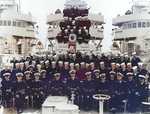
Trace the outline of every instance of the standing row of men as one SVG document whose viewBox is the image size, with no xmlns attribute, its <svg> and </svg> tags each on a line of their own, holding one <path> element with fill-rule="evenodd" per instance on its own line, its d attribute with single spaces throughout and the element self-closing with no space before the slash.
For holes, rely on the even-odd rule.
<svg viewBox="0 0 150 114">
<path fill-rule="evenodd" d="M 73 59 L 70 56 L 64 55 L 64 58 L 61 58 L 61 55 L 53 55 L 56 56 L 51 58 L 43 57 L 42 59 L 35 56 L 26 58 L 27 61 L 23 60 L 24 59 L 20 60 L 20 64 L 16 62 L 16 60 L 11 61 L 15 66 L 14 68 L 12 63 L 9 70 L 8 65 L 5 65 L 5 69 L 1 71 L 1 76 L 4 81 L 2 85 L 6 84 L 7 80 L 11 80 L 15 82 L 13 85 L 17 82 L 20 82 L 17 77 L 22 77 L 23 82 L 26 82 L 27 88 L 35 88 L 35 90 L 29 91 L 25 94 L 28 95 L 30 92 L 34 99 L 34 103 L 35 104 L 39 104 L 35 107 L 40 107 L 42 102 L 44 98 L 50 94 L 53 95 L 66 95 L 70 98 L 72 91 L 76 94 L 75 104 L 76 102 L 76 105 L 78 101 L 82 101 L 81 98 L 83 98 L 84 109 L 90 109 L 94 106 L 92 104 L 93 100 L 92 96 L 96 93 L 102 94 L 107 94 L 111 96 L 110 105 L 111 111 L 115 111 L 115 110 L 120 108 L 120 104 L 122 100 L 127 98 L 129 101 L 129 109 L 131 112 L 136 110 L 136 107 L 140 105 L 142 101 L 145 101 L 147 97 L 147 86 L 144 80 L 146 79 L 147 70 L 144 69 L 142 63 L 136 61 L 137 57 L 133 54 L 134 56 L 132 60 L 133 64 L 137 64 L 137 66 L 132 67 L 132 63 L 127 63 L 127 68 L 125 62 L 121 63 L 121 65 L 117 63 L 111 62 L 111 66 L 105 67 L 106 62 L 110 55 L 108 57 L 102 56 L 103 60 L 100 62 L 98 67 L 94 67 L 97 65 L 93 61 L 97 61 L 99 57 L 94 55 L 90 54 L 87 62 L 82 62 L 83 58 L 82 60 L 83 53 L 81 57 L 77 51 L 76 56 L 80 56 L 78 61 L 76 64 L 67 62 Z M 13 97 L 8 97 L 11 89 L 16 86 L 10 86 L 10 84 L 1 87 L 9 87 L 4 90 L 3 95 L 5 99 L 11 98 Z M 20 106 L 22 105 L 17 105 L 19 100 L 18 99 L 18 95 L 24 95 L 24 91 L 12 90 L 13 92 L 17 91 L 22 93 L 20 94 L 18 93 L 16 97 L 16 106 Z M 133 98 L 137 98 L 140 100 L 134 106 L 136 100 Z M 28 81 L 29 77 L 31 82 L 35 82 L 30 85 Z M 57 61 L 62 59 L 63 60 L 58 62 L 58 65 L 56 65 Z M 50 92 L 47 93 L 47 87 L 49 88 Z M 119 101 L 114 104 L 114 100 L 118 100 Z M 19 112 L 22 108 L 18 107 Z M 94 58 L 91 62 L 91 60 L 90 57 Z M 116 99 L 120 96 L 120 100 Z M 38 91 L 33 93 L 32 91 Z M 25 98 L 24 96 L 19 98 Z M 36 64 L 39 62 L 41 64 Z M 6 77 L 9 76 L 9 79 Z M 89 59 L 90 62 L 88 63 Z M 82 96 L 84 97 L 77 97 Z M 36 101 L 40 103 L 35 102 Z M 118 59 L 120 58 L 115 58 Z M 19 76 L 18 75 L 19 72 Z"/>
</svg>

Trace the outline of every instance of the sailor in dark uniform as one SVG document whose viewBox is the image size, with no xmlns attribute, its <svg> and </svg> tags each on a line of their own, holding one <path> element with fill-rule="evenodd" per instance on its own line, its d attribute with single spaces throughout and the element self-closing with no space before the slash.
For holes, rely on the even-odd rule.
<svg viewBox="0 0 150 114">
<path fill-rule="evenodd" d="M 1 83 L 2 85 L 1 89 L 2 91 L 2 96 L 3 106 L 5 107 L 6 105 L 7 108 L 11 107 L 12 103 L 12 91 L 13 83 L 11 79 L 10 80 L 10 75 L 12 74 L 8 73 L 5 73 L 4 75 L 3 73 L 4 79 L 4 81 L 3 79 Z"/>
<path fill-rule="evenodd" d="M 149 72 L 147 70 L 143 68 L 143 63 L 141 62 L 138 63 L 138 66 L 139 70 L 138 68 L 139 73 L 137 74 L 142 75 L 147 76 L 145 75 Z"/>
<path fill-rule="evenodd" d="M 133 57 L 131 61 L 133 67 L 134 66 L 138 66 L 138 62 L 141 62 L 140 58 L 136 57 L 136 52 L 132 53 Z"/>
<path fill-rule="evenodd" d="M 15 103 L 17 108 L 17 112 L 20 113 L 22 113 L 23 107 L 25 102 L 25 98 L 27 94 L 27 87 L 26 82 L 22 80 L 23 74 L 21 73 L 17 73 L 16 76 L 17 76 L 17 80 L 14 84 L 13 88 L 15 99 Z"/>
<path fill-rule="evenodd" d="M 138 84 L 137 82 L 137 88 L 135 93 L 137 97 L 136 99 L 136 103 L 137 105 L 135 106 L 140 107 L 143 101 L 144 103 L 148 97 L 148 89 L 147 91 L 148 87 L 145 81 L 146 77 L 143 75 L 139 75 L 139 80 L 140 80 Z"/>
<path fill-rule="evenodd" d="M 13 68 L 13 64 L 12 62 L 9 66 L 10 72 L 11 74 L 10 79 L 13 81 L 17 81 L 16 72 L 17 71 Z"/>
<path fill-rule="evenodd" d="M 133 79 L 137 82 L 135 83 L 139 82 L 139 73 L 136 65 L 135 67 L 134 65 L 133 70 L 133 76 L 134 74 Z"/>
<path fill-rule="evenodd" d="M 129 60 L 128 54 L 127 56 L 126 54 L 124 59 L 126 66 L 128 62 L 129 64 L 130 62 L 130 58 Z"/>
<path fill-rule="evenodd" d="M 13 56 L 13 60 L 10 61 L 10 63 L 13 63 L 15 69 L 15 64 L 18 63 L 18 62 L 15 57 L 16 56 Z"/>
<path fill-rule="evenodd" d="M 109 74 L 110 76 L 108 81 L 109 81 L 110 94 L 112 97 L 113 93 L 113 87 L 116 81 L 116 72 L 114 71 L 110 71 Z"/>
<path fill-rule="evenodd" d="M 111 99 L 110 100 L 110 109 L 111 107 L 110 111 L 113 112 L 114 112 L 120 109 L 121 104 L 123 100 L 127 98 L 127 86 L 126 82 L 122 80 L 123 76 L 124 75 L 118 72 L 117 75 L 117 81 L 114 85 L 113 89 L 114 93 Z"/>
<path fill-rule="evenodd" d="M 74 70 L 72 70 L 68 73 L 70 73 L 71 77 L 68 79 L 66 84 L 67 86 L 68 93 L 69 99 L 71 99 L 71 95 L 74 94 L 75 95 L 74 99 L 75 97 L 75 104 L 77 104 L 77 99 L 79 94 L 80 84 L 80 80 L 74 75 L 76 75 L 76 71 Z"/>
<path fill-rule="evenodd" d="M 76 57 L 78 59 L 82 58 L 81 57 L 81 53 L 77 48 Z"/>
<path fill-rule="evenodd" d="M 129 72 L 127 73 L 128 79 L 127 83 L 128 91 L 127 97 L 128 101 L 128 106 L 129 104 L 128 110 L 131 112 L 135 112 L 136 110 L 136 93 L 135 95 L 136 89 L 136 83 L 134 79 L 133 78 L 133 73 L 131 72 Z"/>
<path fill-rule="evenodd" d="M 30 77 L 30 71 L 26 71 L 24 72 L 25 78 L 23 80 L 26 82 L 27 86 L 27 95 L 30 96 L 30 93 L 32 80 Z"/>
<path fill-rule="evenodd" d="M 109 95 L 110 94 L 109 91 L 109 83 L 106 79 L 106 75 L 107 74 L 103 73 L 101 74 L 100 75 L 101 81 L 98 82 L 97 87 L 98 85 L 97 89 L 97 93 L 100 94 L 104 94 Z"/>
<path fill-rule="evenodd" d="M 78 71 L 78 74 L 76 75 L 79 79 L 81 81 L 85 79 L 86 78 L 85 73 L 86 73 L 85 64 L 86 63 L 82 62 L 80 63 L 81 67 Z"/>
<path fill-rule="evenodd" d="M 79 30 L 78 29 L 77 40 L 80 45 L 83 41 L 83 35 L 80 29 Z"/>
<path fill-rule="evenodd" d="M 101 63 L 103 61 L 101 57 L 101 54 L 99 54 L 98 53 L 97 58 L 95 62 L 95 68 L 99 69 L 100 65 L 100 61 Z"/>
<path fill-rule="evenodd" d="M 110 54 L 109 53 L 105 62 L 105 65 L 108 70 L 112 69 L 111 68 L 111 63 L 112 63 Z"/>
<path fill-rule="evenodd" d="M 106 75 L 106 79 L 110 78 L 109 77 L 107 68 L 105 68 L 105 64 L 102 60 L 102 62 L 100 62 L 100 67 L 99 71 L 100 69 L 100 74 L 105 73 Z"/>
<path fill-rule="evenodd" d="M 1 78 L 4 79 L 4 78 L 3 74 L 7 73 L 11 73 L 8 67 L 8 66 L 7 62 L 4 66 L 4 68 L 5 69 L 1 70 Z"/>
<path fill-rule="evenodd" d="M 19 65 L 20 65 L 20 67 L 17 72 L 18 73 L 19 72 L 24 74 L 25 71 L 24 64 L 22 61 Z"/>
<path fill-rule="evenodd" d="M 94 70 L 94 75 L 91 77 L 98 83 L 100 80 L 100 75 L 99 77 L 100 71 L 98 70 Z"/>
<path fill-rule="evenodd" d="M 120 72 L 121 68 L 120 70 L 120 64 L 118 63 L 116 63 L 116 72 Z"/>
<path fill-rule="evenodd" d="M 33 65 L 29 65 L 27 70 L 30 71 L 30 77 L 33 81 L 35 78 L 34 79 L 34 74 L 35 72 L 33 70 L 34 66 Z"/>
<path fill-rule="evenodd" d="M 61 71 L 62 72 L 61 77 L 62 80 L 66 82 L 67 80 L 70 76 L 69 72 L 70 70 L 68 64 L 68 62 L 66 62 L 65 61 L 64 66 Z"/>
<path fill-rule="evenodd" d="M 41 103 L 42 105 L 44 97 L 43 86 L 43 82 L 40 80 L 39 79 L 41 75 L 40 73 L 35 73 L 34 76 L 35 76 L 35 80 L 32 81 L 31 90 L 32 90 L 33 102 L 34 105 L 32 105 L 36 108 L 40 109 L 41 107 Z"/>
<path fill-rule="evenodd" d="M 91 35 L 90 35 L 88 30 L 84 31 L 87 33 L 84 35 L 84 43 L 88 44 L 88 43 L 91 39 Z"/>
<path fill-rule="evenodd" d="M 51 70 L 50 74 L 52 79 L 54 79 L 54 74 L 58 72 L 58 70 L 56 66 L 56 62 L 54 61 L 52 61 L 52 66 L 50 72 Z"/>
<path fill-rule="evenodd" d="M 23 62 L 24 64 L 25 60 L 23 56 L 20 56 L 21 59 L 20 59 L 19 63 Z"/>
<path fill-rule="evenodd" d="M 40 72 L 41 74 L 40 80 L 44 83 L 43 84 L 44 89 L 43 87 L 43 92 L 45 95 L 45 99 L 49 94 L 49 90 L 48 92 L 49 88 L 49 80 L 46 75 L 46 70 L 43 70 Z"/>
<path fill-rule="evenodd" d="M 82 88 L 83 100 L 83 105 L 85 110 L 91 110 L 93 107 L 93 98 L 92 97 L 95 93 L 95 89 L 96 85 L 95 84 L 95 80 L 91 78 L 91 72 L 86 72 L 85 74 L 87 77 L 87 79 L 84 79 L 81 85 L 82 85 L 81 88 Z"/>
<path fill-rule="evenodd" d="M 126 81 L 127 81 L 127 77 L 126 73 L 127 75 L 127 70 L 125 64 L 126 63 L 121 63 L 121 68 L 120 73 L 124 74 L 123 75 L 123 80 Z"/>
<path fill-rule="evenodd" d="M 64 91 L 64 86 L 63 82 L 60 78 L 60 73 L 57 73 L 54 75 L 55 77 L 54 81 L 53 79 L 50 85 L 51 95 L 54 96 L 60 96 L 64 95 L 65 89 Z"/>
</svg>

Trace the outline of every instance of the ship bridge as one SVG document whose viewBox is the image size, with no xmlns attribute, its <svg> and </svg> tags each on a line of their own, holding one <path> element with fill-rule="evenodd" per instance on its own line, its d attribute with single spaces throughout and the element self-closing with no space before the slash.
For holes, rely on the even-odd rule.
<svg viewBox="0 0 150 114">
<path fill-rule="evenodd" d="M 20 3 L 17 2 L 17 0 L 1 0 L 1 4 L 0 21 L 0 41 L 1 41 L 0 45 L 2 49 L 5 51 L 0 53 L 12 53 L 14 52 L 20 54 L 27 54 L 30 50 L 30 49 L 33 45 L 37 39 L 37 35 L 38 36 L 36 33 L 38 29 L 38 28 L 36 25 L 35 27 L 36 21 L 31 13 L 27 14 L 25 14 L 21 13 L 20 8 Z"/>
<path fill-rule="evenodd" d="M 119 15 L 115 18 L 112 21 L 112 25 L 113 25 L 115 29 L 113 29 L 114 41 L 119 41 L 121 49 L 121 50 L 123 53 L 127 52 L 130 54 L 135 51 L 136 51 L 139 56 L 142 53 L 146 53 L 150 47 L 150 1 L 148 0 L 135 0 L 137 1 L 133 1 L 133 4 L 131 12 L 129 9 L 125 14 L 126 15 Z"/>
</svg>

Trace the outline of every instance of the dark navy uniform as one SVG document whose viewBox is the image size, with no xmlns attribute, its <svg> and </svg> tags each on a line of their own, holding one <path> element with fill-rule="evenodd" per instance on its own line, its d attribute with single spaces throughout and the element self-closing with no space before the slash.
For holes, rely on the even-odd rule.
<svg viewBox="0 0 150 114">
<path fill-rule="evenodd" d="M 31 89 L 32 87 L 31 91 L 32 90 L 33 99 L 33 103 L 35 108 L 41 108 L 41 104 L 43 103 L 43 97 L 44 99 L 43 95 L 44 97 L 43 88 L 43 82 L 41 80 L 35 81 L 37 80 L 33 80 L 32 83 Z"/>
<path fill-rule="evenodd" d="M 138 66 L 138 62 L 141 62 L 140 58 L 136 57 L 137 58 L 132 58 L 131 62 L 132 64 L 132 66 Z"/>
<path fill-rule="evenodd" d="M 59 80 L 54 79 L 54 81 L 53 79 L 50 85 L 51 92 L 52 96 L 60 96 L 64 94 L 63 91 L 64 93 L 64 86 L 63 82 L 59 79 Z"/>
<path fill-rule="evenodd" d="M 12 100 L 12 90 L 13 84 L 12 80 L 9 79 L 7 80 L 4 79 L 1 83 L 2 85 L 2 89 L 1 87 L 2 92 L 2 96 L 3 100 L 2 98 L 3 102 L 3 104 L 5 100 L 6 102 L 7 107 L 10 107 L 12 105 L 10 104 Z M 5 105 L 5 104 L 4 103 L 4 105 Z"/>
<path fill-rule="evenodd" d="M 14 84 L 13 88 L 15 89 L 13 89 L 15 97 L 15 102 L 17 109 L 18 112 L 22 112 L 23 107 L 25 102 L 25 98 L 27 94 L 26 91 L 27 93 L 27 86 L 25 81 L 18 81 L 20 82 L 16 81 Z"/>
<path fill-rule="evenodd" d="M 110 107 L 112 107 L 118 109 L 119 109 L 119 106 L 121 106 L 122 101 L 127 98 L 127 85 L 125 81 L 118 81 L 114 84 L 113 89 L 114 93 L 111 99 L 110 100 Z"/>
<path fill-rule="evenodd" d="M 73 80 L 73 78 L 69 78 L 67 81 L 66 86 L 67 86 L 68 94 L 69 98 L 71 98 L 71 93 L 74 92 L 75 96 L 75 105 L 77 102 L 77 98 L 79 94 L 80 84 L 80 80 L 79 79 L 75 77 Z"/>
<path fill-rule="evenodd" d="M 82 89 L 83 93 L 82 91 L 83 97 L 83 105 L 85 109 L 92 109 L 93 107 L 93 97 L 92 97 L 95 93 L 95 89 L 96 85 L 95 84 L 95 80 L 91 78 L 92 79 L 87 79 L 83 80 L 82 85 Z"/>
</svg>

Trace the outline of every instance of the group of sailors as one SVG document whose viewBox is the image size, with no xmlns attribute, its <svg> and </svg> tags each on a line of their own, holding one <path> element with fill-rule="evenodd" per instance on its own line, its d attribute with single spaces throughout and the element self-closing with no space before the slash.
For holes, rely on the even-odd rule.
<svg viewBox="0 0 150 114">
<path fill-rule="evenodd" d="M 149 74 L 147 70 L 143 68 L 143 64 L 140 59 L 141 58 L 136 57 L 136 53 L 131 54 L 133 55 L 132 61 L 127 55 L 118 55 L 116 56 L 110 52 L 106 57 L 104 53 L 95 55 L 92 51 L 88 55 L 84 52 L 81 53 L 79 50 L 75 53 L 60 53 L 56 54 L 55 52 L 49 55 L 38 55 L 28 56 L 24 60 L 23 55 L 19 61 L 14 57 L 10 64 L 5 64 L 5 68 L 1 71 L 2 85 L 1 89 L 2 91 L 2 102 L 5 107 L 10 107 L 12 103 L 12 99 L 15 98 L 15 105 L 17 108 L 18 113 L 21 113 L 25 102 L 27 97 L 30 99 L 33 98 L 33 106 L 36 108 L 41 108 L 42 103 L 49 95 L 56 96 L 63 96 L 67 95 L 70 100 L 73 92 L 75 95 L 75 104 L 79 105 L 83 104 L 83 109 L 87 110 L 91 110 L 95 107 L 93 103 L 94 101 L 92 96 L 95 94 L 106 94 L 111 96 L 109 104 L 111 112 L 119 110 L 123 100 L 128 99 L 128 111 L 135 112 L 137 107 L 140 107 L 141 103 L 147 100 L 148 96 L 148 88 L 147 83 L 144 81 L 147 80 Z M 31 102 L 28 104 L 32 104 Z"/>
<path fill-rule="evenodd" d="M 87 44 L 90 41 L 91 37 L 91 35 L 89 33 L 89 29 L 91 25 L 91 21 L 88 19 L 87 14 L 86 15 L 83 11 L 83 14 L 77 15 L 73 16 L 72 14 L 74 14 L 74 10 L 72 11 L 71 9 L 71 11 L 68 9 L 64 9 L 67 11 L 69 11 L 69 15 L 68 13 L 66 14 L 64 14 L 64 18 L 63 19 L 60 23 L 60 25 L 59 25 L 61 30 L 60 31 L 56 37 L 56 38 L 59 44 L 60 43 L 68 43 L 69 39 L 69 35 L 71 34 L 75 34 L 77 37 L 77 41 L 80 43 L 78 44 L 85 43 Z"/>
</svg>

